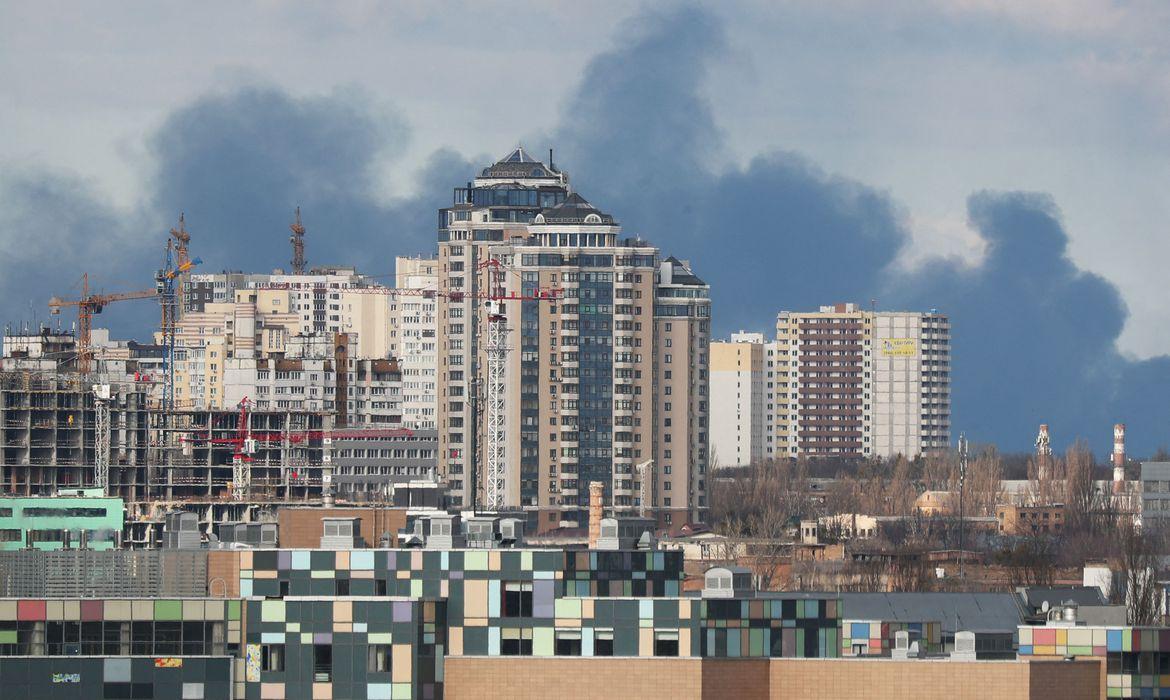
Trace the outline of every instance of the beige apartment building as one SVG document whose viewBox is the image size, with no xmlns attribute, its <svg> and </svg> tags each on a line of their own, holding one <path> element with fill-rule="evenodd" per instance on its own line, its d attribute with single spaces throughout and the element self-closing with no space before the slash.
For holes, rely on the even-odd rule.
<svg viewBox="0 0 1170 700">
<path fill-rule="evenodd" d="M 542 510 L 542 526 L 577 520 L 587 508 L 589 481 L 604 482 L 606 503 L 631 513 L 644 506 L 671 524 L 695 518 L 706 505 L 708 348 L 710 303 L 708 287 L 681 260 L 661 257 L 659 249 L 637 238 L 622 238 L 618 222 L 570 190 L 566 174 L 534 159 L 520 148 L 486 169 L 466 188 L 456 188 L 453 206 L 440 212 L 438 347 L 440 472 L 464 507 L 484 503 L 488 445 L 485 402 L 488 313 L 504 317 L 507 329 L 503 364 L 501 444 L 503 471 L 497 483 L 503 507 Z M 514 297 L 490 309 L 486 301 L 492 294 Z"/>
<path fill-rule="evenodd" d="M 436 425 L 437 401 L 437 298 L 433 295 L 404 294 L 395 298 L 392 304 L 391 353 L 398 359 L 402 375 L 402 407 L 404 424 L 418 429 L 434 429 Z M 396 289 L 418 292 L 438 289 L 438 260 L 434 258 L 396 257 Z"/>
<path fill-rule="evenodd" d="M 774 342 L 745 334 L 728 343 L 712 343 L 712 356 L 719 359 L 712 369 L 713 441 L 723 466 L 743 465 L 753 460 L 820 456 L 869 457 L 913 456 L 948 447 L 950 436 L 950 324 L 946 316 L 937 312 L 895 312 L 863 310 L 856 304 L 836 304 L 811 312 L 780 312 Z M 762 363 L 743 368 L 744 357 L 757 355 Z"/>
</svg>

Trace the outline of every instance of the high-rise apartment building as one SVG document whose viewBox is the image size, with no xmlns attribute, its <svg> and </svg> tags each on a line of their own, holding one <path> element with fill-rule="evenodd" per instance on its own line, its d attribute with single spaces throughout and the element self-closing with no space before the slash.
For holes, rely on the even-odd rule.
<svg viewBox="0 0 1170 700">
<path fill-rule="evenodd" d="M 765 345 L 774 350 L 774 343 L 765 343 L 764 334 L 740 332 L 732 335 L 730 342 L 712 342 L 710 348 L 711 438 L 712 462 L 718 466 L 737 466 L 749 464 L 771 456 L 765 448 L 769 424 L 765 412 Z"/>
<path fill-rule="evenodd" d="M 436 425 L 437 395 L 436 385 L 437 363 L 437 300 L 435 296 L 400 295 L 392 303 L 392 354 L 398 359 L 402 374 L 402 414 L 404 424 L 419 429 L 434 429 Z M 398 257 L 396 261 L 396 288 L 417 291 L 438 289 L 438 259 Z"/>
<path fill-rule="evenodd" d="M 589 481 L 603 481 L 608 502 L 632 512 L 644 504 L 662 515 L 663 521 L 682 522 L 706 507 L 707 424 L 707 346 L 710 306 L 708 287 L 680 260 L 661 257 L 657 248 L 637 238 L 621 238 L 618 222 L 570 190 L 567 175 L 517 149 L 462 188 L 456 188 L 454 205 L 439 212 L 439 400 L 440 472 L 464 507 L 484 488 L 486 463 L 484 394 L 487 324 L 486 297 L 495 292 L 529 299 L 503 302 L 507 328 L 502 395 L 503 407 L 501 491 L 504 505 L 548 511 L 546 523 L 575 518 L 587 509 Z"/>
<path fill-rule="evenodd" d="M 835 304 L 811 313 L 781 312 L 777 319 L 774 396 L 777 454 L 787 449 L 788 456 L 871 456 L 914 455 L 947 447 L 949 440 L 950 396 L 949 388 L 950 366 L 949 319 L 938 313 L 864 311 L 855 304 Z"/>
<path fill-rule="evenodd" d="M 941 313 L 863 311 L 855 304 L 838 304 L 807 313 L 781 312 L 777 319 L 776 340 L 764 342 L 762 337 L 742 333 L 730 343 L 713 343 L 712 389 L 715 432 L 712 437 L 721 465 L 732 466 L 756 460 L 803 456 L 890 457 L 898 454 L 913 456 L 948 447 L 950 435 L 950 321 Z"/>
</svg>

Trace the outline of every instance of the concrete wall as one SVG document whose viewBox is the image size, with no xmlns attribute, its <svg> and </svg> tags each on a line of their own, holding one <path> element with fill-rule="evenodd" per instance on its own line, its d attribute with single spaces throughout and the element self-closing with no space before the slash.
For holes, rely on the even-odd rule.
<svg viewBox="0 0 1170 700">
<path fill-rule="evenodd" d="M 846 697 L 869 698 L 945 697 L 951 700 L 1024 700 L 1087 700 L 1101 696 L 1103 670 L 1099 661 L 1053 662 L 1000 661 L 996 662 L 773 659 L 620 658 L 448 657 L 445 664 L 445 697 L 451 700 L 466 698 L 557 698 L 570 689 L 576 698 L 632 697 L 645 698 L 823 698 L 827 700 Z"/>
</svg>

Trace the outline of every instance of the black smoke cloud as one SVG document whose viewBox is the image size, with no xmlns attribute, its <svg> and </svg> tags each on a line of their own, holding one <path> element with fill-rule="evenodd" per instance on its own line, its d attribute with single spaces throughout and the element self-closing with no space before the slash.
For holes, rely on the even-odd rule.
<svg viewBox="0 0 1170 700">
<path fill-rule="evenodd" d="M 558 160 L 583 195 L 668 253 L 689 259 L 713 288 L 716 333 L 771 328 L 778 309 L 811 309 L 826 302 L 879 300 L 882 308 L 940 309 L 953 319 L 953 430 L 1013 450 L 1029 448 L 1037 423 L 1050 422 L 1058 444 L 1085 435 L 1100 452 L 1107 450 L 1112 422 L 1128 422 L 1133 452 L 1146 455 L 1165 440 L 1170 408 L 1162 399 L 1170 382 L 1170 358 L 1131 363 L 1114 346 L 1127 314 L 1116 289 L 1104 279 L 1079 269 L 1066 257 L 1067 237 L 1054 202 L 1042 194 L 978 192 L 969 199 L 969 222 L 988 242 L 987 258 L 974 270 L 948 260 L 935 260 L 908 272 L 896 263 L 910 239 L 898 202 L 863 183 L 826 173 L 795 152 L 762 152 L 744 166 L 721 170 L 715 164 L 724 142 L 702 89 L 707 65 L 724 51 L 728 41 L 718 21 L 699 9 L 685 8 L 646 14 L 623 28 L 613 50 L 594 57 L 565 106 L 560 124 L 542 131 L 558 150 Z M 378 193 L 378 168 L 401 152 L 410 131 L 403 121 L 354 90 L 301 98 L 272 87 L 258 86 L 205 96 L 179 109 L 147 140 L 156 162 L 141 211 L 119 212 L 104 208 L 87 183 L 34 173 L 0 180 L 5 253 L 0 289 L 7 318 L 26 318 L 29 295 L 39 300 L 59 291 L 87 268 L 106 271 L 105 278 L 138 289 L 160 259 L 162 240 L 180 210 L 185 212 L 206 270 L 233 268 L 264 270 L 288 265 L 287 225 L 297 204 L 304 210 L 310 263 L 352 263 L 374 274 L 391 272 L 393 255 L 433 251 L 436 209 L 449 203 L 451 190 L 483 166 L 449 151 L 436 152 L 418 174 L 417 196 L 388 201 Z M 135 318 L 106 312 L 113 326 L 144 335 L 154 315 Z"/>
<path fill-rule="evenodd" d="M 716 332 L 725 335 L 740 328 L 770 331 L 778 309 L 811 309 L 826 302 L 879 300 L 881 308 L 938 309 L 950 315 L 953 326 L 953 432 L 1015 450 L 1029 449 L 1039 422 L 1051 424 L 1057 444 L 1086 436 L 1099 453 L 1110 450 L 1113 422 L 1128 423 L 1131 452 L 1148 454 L 1165 441 L 1170 409 L 1162 398 L 1170 387 L 1170 358 L 1134 363 L 1120 356 L 1115 346 L 1127 313 L 1116 288 L 1105 279 L 1077 268 L 1066 253 L 1068 239 L 1055 204 L 1046 195 L 1014 192 L 973 194 L 968 205 L 969 224 L 988 242 L 986 259 L 974 270 L 952 260 L 932 260 L 911 271 L 896 264 L 910 237 L 899 205 L 886 194 L 851 179 L 828 175 L 796 153 L 761 153 L 745 167 L 718 172 L 711 162 L 723 143 L 701 89 L 707 65 L 726 45 L 719 23 L 701 10 L 685 9 L 645 17 L 626 27 L 617 49 L 596 58 L 585 73 L 557 139 L 581 192 L 618 216 L 626 228 L 695 263 L 695 271 L 712 285 Z"/>
</svg>

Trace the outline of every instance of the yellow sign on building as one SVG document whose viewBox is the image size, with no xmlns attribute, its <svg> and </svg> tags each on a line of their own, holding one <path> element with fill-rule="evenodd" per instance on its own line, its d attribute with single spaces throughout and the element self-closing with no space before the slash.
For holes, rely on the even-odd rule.
<svg viewBox="0 0 1170 700">
<path fill-rule="evenodd" d="M 917 348 L 916 339 L 910 338 L 893 338 L 881 340 L 881 355 L 889 357 L 914 357 L 917 353 Z"/>
</svg>

